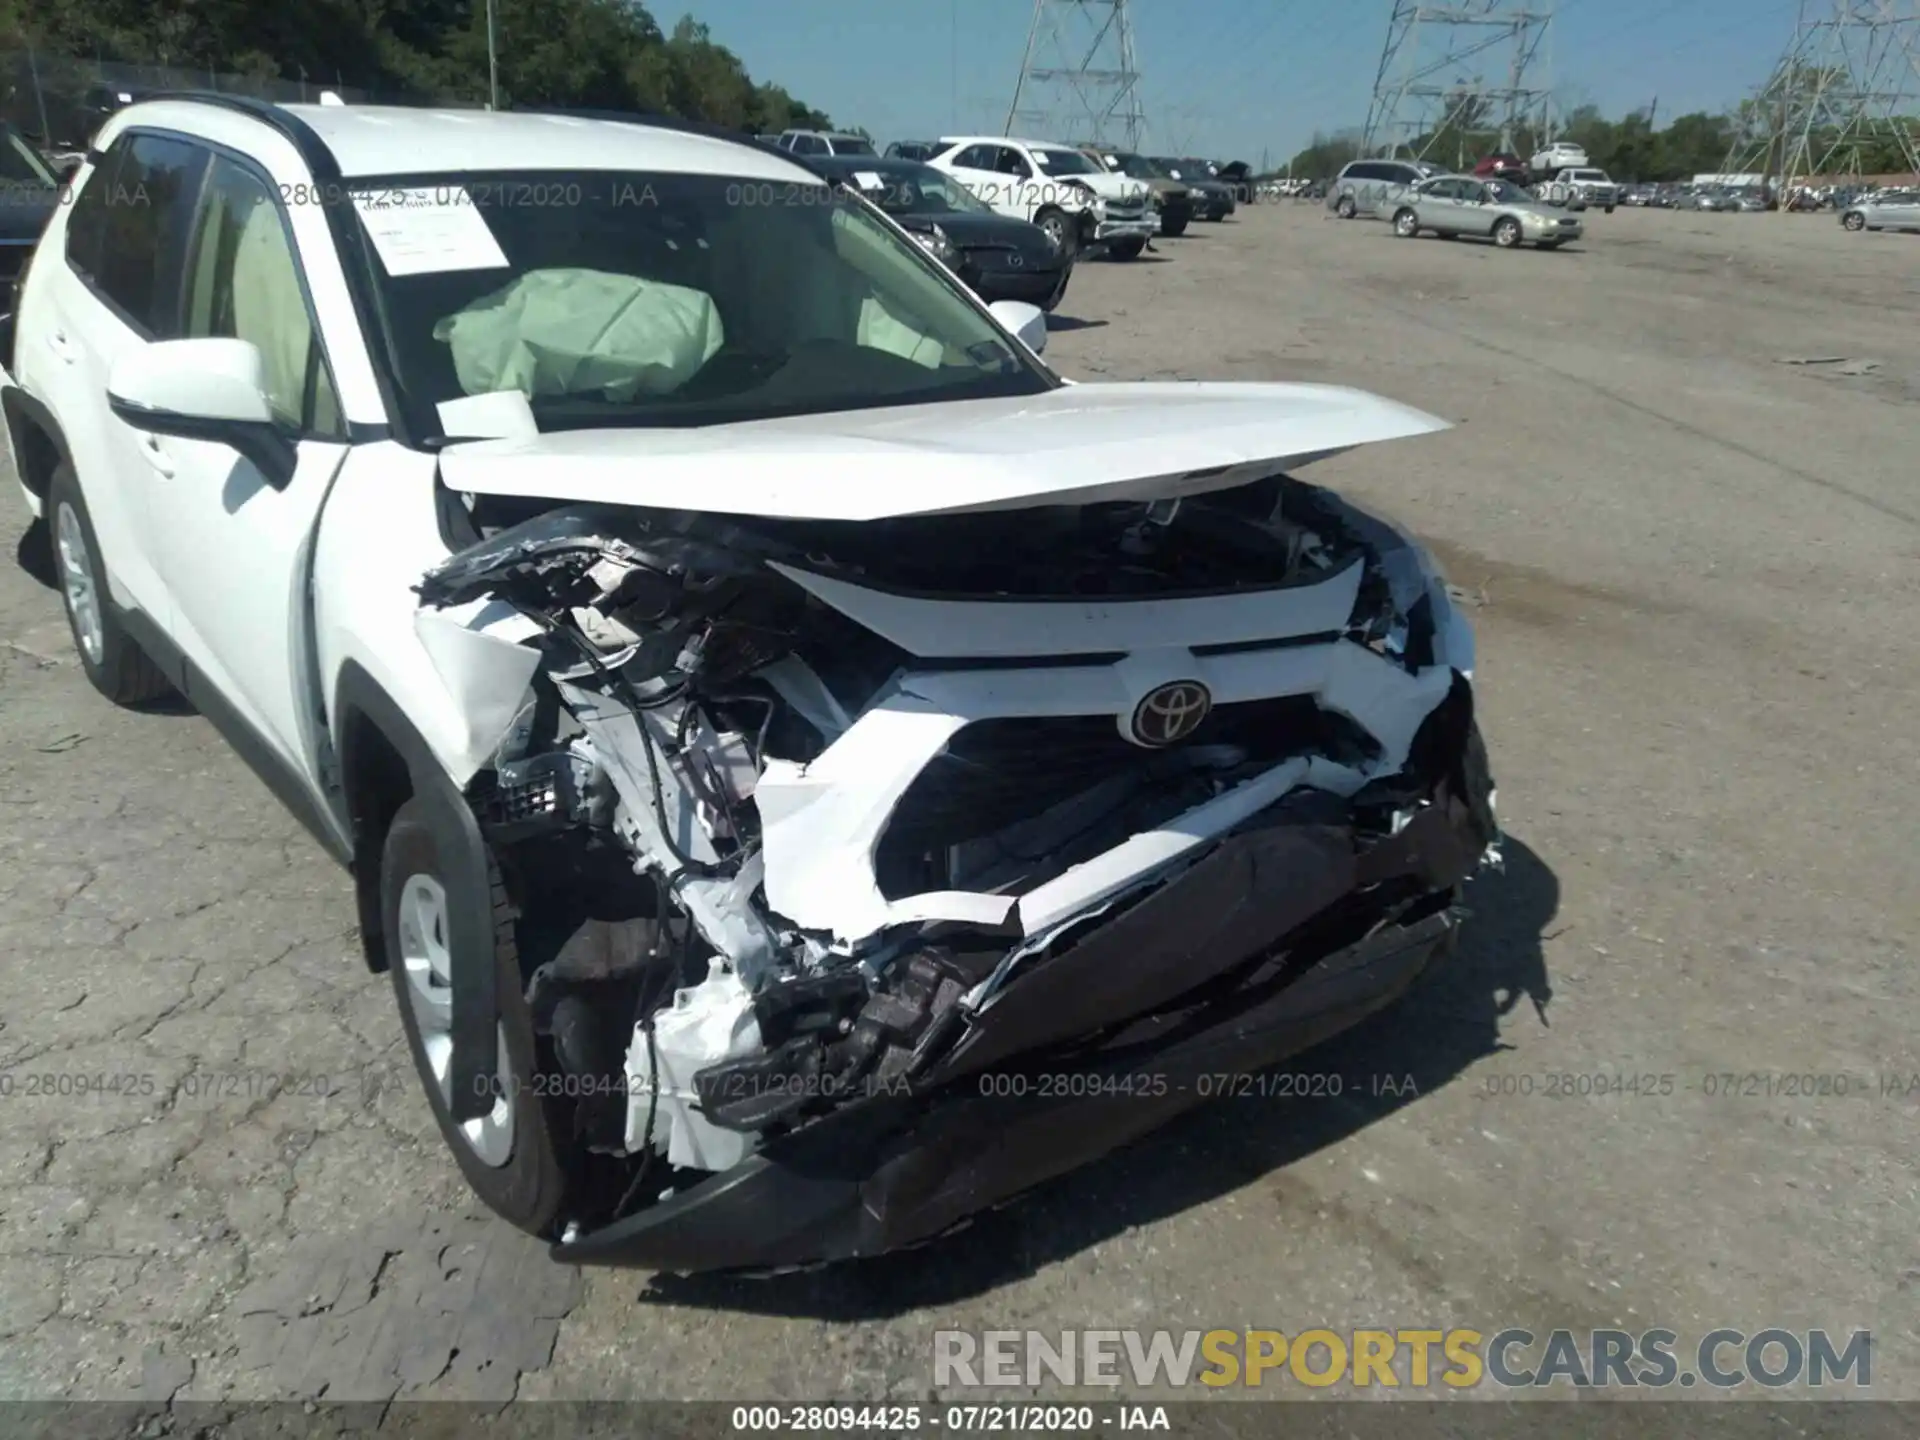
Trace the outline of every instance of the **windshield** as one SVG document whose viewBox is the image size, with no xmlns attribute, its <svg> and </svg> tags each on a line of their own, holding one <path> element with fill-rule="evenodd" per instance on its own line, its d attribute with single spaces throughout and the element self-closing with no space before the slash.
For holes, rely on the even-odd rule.
<svg viewBox="0 0 1920 1440">
<path fill-rule="evenodd" d="M 1165 167 L 1144 156 L 1127 153 L 1117 153 L 1110 158 L 1119 172 L 1136 179 L 1171 178 Z"/>
<path fill-rule="evenodd" d="M 890 215 L 935 215 L 943 213 L 994 214 L 994 210 L 946 173 L 927 165 L 892 165 L 878 170 L 847 169 L 843 174 L 835 173 Z"/>
<path fill-rule="evenodd" d="M 1102 173 L 1102 169 L 1082 153 L 1071 149 L 1048 147 L 1033 147 L 1030 151 L 1036 164 L 1046 173 L 1054 175 L 1085 175 Z"/>
<path fill-rule="evenodd" d="M 872 144 L 868 141 L 856 136 L 835 136 L 831 138 L 833 153 L 843 155 L 875 155 L 875 150 Z"/>
<path fill-rule="evenodd" d="M 4 137 L 5 143 L 0 145 L 0 183 L 49 187 L 55 186 L 57 182 L 45 163 L 18 134 L 9 128 Z"/>
<path fill-rule="evenodd" d="M 542 171 L 417 177 L 356 185 L 353 199 L 365 237 L 385 358 L 411 428 L 428 437 L 499 433 L 467 428 L 449 402 L 518 391 L 541 431 L 602 427 L 693 426 L 880 406 L 1037 394 L 1058 383 L 1038 362 L 999 331 L 955 279 L 860 198 L 822 184 L 682 174 Z"/>
</svg>

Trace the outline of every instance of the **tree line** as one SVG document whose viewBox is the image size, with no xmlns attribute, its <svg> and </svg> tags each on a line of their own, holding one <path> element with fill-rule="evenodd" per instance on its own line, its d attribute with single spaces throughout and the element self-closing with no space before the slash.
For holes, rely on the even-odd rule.
<svg viewBox="0 0 1920 1440">
<path fill-rule="evenodd" d="M 94 60 L 338 85 L 390 100 L 483 104 L 490 94 L 485 0 L 68 0 L 0 0 L 0 47 Z M 753 80 L 740 60 L 689 15 L 667 33 L 638 0 L 494 0 L 494 25 L 500 105 L 667 113 L 751 132 L 830 127 L 828 117 L 773 83 Z"/>
<path fill-rule="evenodd" d="M 1524 161 L 1551 140 L 1567 140 L 1582 146 L 1592 163 L 1620 181 L 1650 183 L 1688 180 L 1695 174 L 1723 172 L 1730 167 L 1765 169 L 1769 134 L 1778 125 L 1775 99 L 1764 96 L 1741 103 L 1731 114 L 1686 113 L 1657 128 L 1652 114 L 1644 109 L 1620 119 L 1608 119 L 1593 105 L 1572 109 L 1552 131 L 1522 126 L 1513 136 L 1515 151 Z M 1870 175 L 1903 172 L 1910 168 L 1901 130 L 1920 137 L 1920 118 L 1885 122 L 1847 135 L 1830 124 L 1808 126 L 1807 142 L 1786 159 L 1798 173 L 1808 167 Z M 1464 171 L 1498 148 L 1499 133 L 1474 101 L 1465 100 L 1451 107 L 1450 122 L 1398 148 L 1398 152 Z M 1350 161 L 1364 157 L 1359 136 L 1315 134 L 1314 141 L 1292 158 L 1289 174 L 1316 179 L 1329 179 Z"/>
</svg>

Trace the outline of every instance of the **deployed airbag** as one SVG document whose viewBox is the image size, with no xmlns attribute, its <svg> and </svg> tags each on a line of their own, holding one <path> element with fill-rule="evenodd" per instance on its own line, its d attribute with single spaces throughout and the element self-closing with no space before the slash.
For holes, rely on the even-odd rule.
<svg viewBox="0 0 1920 1440">
<path fill-rule="evenodd" d="M 534 270 L 443 319 L 434 327 L 434 338 L 449 345 L 457 378 L 467 395 L 517 389 L 531 396 L 599 395 L 616 402 L 672 392 L 699 370 L 724 343 L 721 319 L 710 295 L 692 288 L 588 269 Z"/>
</svg>

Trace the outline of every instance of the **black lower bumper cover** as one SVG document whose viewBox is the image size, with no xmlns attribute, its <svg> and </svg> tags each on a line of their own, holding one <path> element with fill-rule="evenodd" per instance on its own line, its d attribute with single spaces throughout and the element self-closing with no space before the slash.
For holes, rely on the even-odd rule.
<svg viewBox="0 0 1920 1440">
<path fill-rule="evenodd" d="M 1214 1088 L 1201 1078 L 1259 1070 L 1336 1034 L 1396 999 L 1457 934 L 1454 894 L 1496 835 L 1488 800 L 1490 784 L 1476 732 L 1427 806 L 1390 838 L 1368 841 L 1323 815 L 1283 806 L 1225 840 L 1178 877 L 1013 980 L 915 1094 L 872 1092 L 769 1144 L 740 1164 L 632 1216 L 553 1246 L 555 1260 L 686 1272 L 778 1268 L 881 1253 L 935 1237 L 969 1216 L 1100 1157 L 1203 1101 Z"/>
</svg>

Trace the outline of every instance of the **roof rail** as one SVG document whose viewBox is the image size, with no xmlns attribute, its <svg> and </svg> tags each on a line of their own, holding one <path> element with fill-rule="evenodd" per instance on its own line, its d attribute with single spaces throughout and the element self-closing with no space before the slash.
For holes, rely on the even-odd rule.
<svg viewBox="0 0 1920 1440">
<path fill-rule="evenodd" d="M 138 104 L 159 101 L 182 101 L 204 104 L 245 115 L 267 125 L 295 145 L 317 180 L 339 180 L 341 176 L 337 160 L 318 135 L 306 122 L 276 103 L 259 98 L 214 91 L 182 90 L 165 90 L 147 93 Z"/>
</svg>

